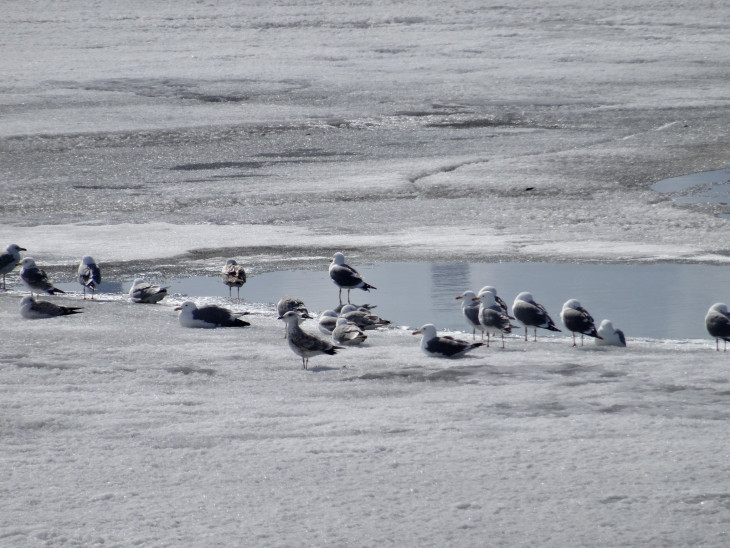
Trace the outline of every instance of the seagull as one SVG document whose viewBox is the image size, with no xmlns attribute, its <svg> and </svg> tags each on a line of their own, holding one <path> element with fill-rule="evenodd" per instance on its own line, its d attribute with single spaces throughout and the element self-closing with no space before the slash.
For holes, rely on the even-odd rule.
<svg viewBox="0 0 730 548">
<path fill-rule="evenodd" d="M 575 333 L 581 333 L 581 346 L 583 346 L 584 334 L 601 340 L 602 338 L 597 331 L 592 317 L 585 308 L 583 308 L 578 300 L 574 299 L 570 299 L 564 303 L 560 315 L 561 319 L 564 324 L 573 334 L 573 346 L 577 346 L 575 338 Z"/>
<path fill-rule="evenodd" d="M 387 320 L 383 319 L 372 313 L 368 310 L 363 308 L 358 308 L 353 305 L 347 305 L 341 309 L 340 316 L 355 324 L 363 330 L 373 330 L 381 326 L 389 325 L 391 322 Z"/>
<path fill-rule="evenodd" d="M 336 307 L 335 306 L 334 311 L 339 315 L 345 306 L 353 306 L 359 309 L 371 310 L 377 307 L 377 305 L 365 304 L 360 305 L 356 305 L 351 303 L 341 303 Z"/>
<path fill-rule="evenodd" d="M 600 345 L 626 347 L 626 340 L 623 331 L 615 328 L 610 320 L 604 318 L 597 330 L 598 334 L 601 338 L 595 338 L 595 344 Z"/>
<path fill-rule="evenodd" d="M 479 304 L 473 301 L 477 299 L 475 292 L 468 290 L 455 298 L 457 300 L 462 300 L 462 312 L 469 326 L 472 327 L 473 333 L 473 340 L 475 340 L 475 335 L 476 329 L 480 329 L 482 332 L 482 340 L 484 332 L 482 326 L 479 321 Z"/>
<path fill-rule="evenodd" d="M 487 347 L 490 347 L 490 330 L 496 331 L 500 332 L 502 339 L 502 348 L 505 348 L 504 343 L 504 333 L 511 333 L 512 328 L 517 326 L 511 325 L 509 316 L 504 313 L 503 309 L 497 302 L 493 293 L 486 291 L 479 296 L 473 299 L 480 302 L 478 313 L 479 320 L 483 330 L 487 332 Z"/>
<path fill-rule="evenodd" d="M 337 252 L 331 260 L 331 264 L 329 268 L 330 277 L 339 288 L 339 299 L 342 304 L 342 289 L 348 289 L 348 304 L 350 301 L 350 289 L 359 288 L 365 291 L 377 288 L 363 281 L 362 277 L 355 269 L 344 263 L 345 259 L 343 253 Z"/>
<path fill-rule="evenodd" d="M 318 324 L 319 329 L 323 334 L 327 335 L 331 335 L 337 324 L 338 318 L 338 314 L 333 310 L 325 310 L 320 316 Z"/>
<path fill-rule="evenodd" d="M 74 307 L 62 306 L 46 301 L 36 301 L 32 295 L 23 297 L 20 304 L 20 312 L 23 318 L 30 319 L 44 319 L 81 313 L 82 307 Z"/>
<path fill-rule="evenodd" d="M 495 287 L 487 285 L 480 289 L 479 293 L 477 295 L 479 298 L 483 293 L 487 292 L 491 292 L 494 296 L 495 301 L 502 309 L 505 315 L 507 315 L 509 319 L 516 319 L 509 314 L 508 308 L 506 303 L 497 295 L 497 291 Z"/>
<path fill-rule="evenodd" d="M 245 327 L 251 324 L 237 317 L 247 313 L 235 313 L 225 308 L 214 305 L 209 305 L 198 307 L 193 301 L 186 301 L 180 306 L 173 309 L 180 312 L 178 317 L 181 327 L 200 328 L 233 327 Z"/>
<path fill-rule="evenodd" d="M 38 268 L 35 263 L 34 258 L 26 257 L 18 263 L 22 268 L 20 274 L 21 279 L 31 292 L 31 296 L 34 292 L 40 295 L 41 291 L 51 295 L 65 292 L 53 286 L 44 270 Z"/>
<path fill-rule="evenodd" d="M 229 297 L 231 297 L 232 288 L 237 287 L 237 296 L 240 301 L 240 289 L 242 285 L 246 283 L 246 274 L 244 268 L 238 264 L 234 259 L 228 259 L 221 272 L 222 282 L 229 287 Z"/>
<path fill-rule="evenodd" d="M 91 300 L 93 300 L 96 288 L 101 282 L 101 273 L 93 258 L 89 256 L 84 256 L 78 268 L 78 281 L 83 286 L 84 300 L 86 299 L 85 295 L 87 286 L 92 292 Z"/>
<path fill-rule="evenodd" d="M 278 318 L 285 322 L 287 331 L 287 339 L 289 346 L 293 352 L 302 358 L 302 363 L 303 369 L 307 369 L 309 358 L 320 354 L 334 355 L 338 349 L 342 349 L 344 347 L 334 345 L 323 340 L 302 330 L 299 325 L 300 321 L 300 317 L 298 313 L 294 311 L 289 311 Z"/>
<path fill-rule="evenodd" d="M 20 261 L 20 251 L 26 251 L 26 249 L 21 247 L 16 244 L 12 244 L 7 247 L 6 252 L 0 255 L 0 272 L 2 275 L 2 286 L 0 289 L 6 290 L 6 281 L 5 276 L 13 270 L 17 266 Z"/>
<path fill-rule="evenodd" d="M 279 316 L 283 316 L 286 312 L 291 311 L 298 312 L 301 318 L 311 319 L 312 317 L 309 313 L 302 300 L 295 297 L 289 296 L 288 295 L 281 298 L 276 305 Z"/>
<path fill-rule="evenodd" d="M 727 342 L 730 341 L 730 314 L 727 305 L 723 303 L 715 303 L 709 309 L 705 318 L 705 322 L 707 330 L 711 337 L 715 338 L 716 342 L 716 350 L 719 351 L 719 341 L 721 338 L 724 342 L 724 351 L 727 351 Z"/>
<path fill-rule="evenodd" d="M 354 345 L 358 345 L 365 341 L 367 337 L 363 332 L 356 324 L 350 322 L 345 318 L 341 317 L 337 319 L 337 323 L 332 333 L 332 338 L 335 343 L 354 346 Z"/>
<path fill-rule="evenodd" d="M 297 312 L 299 316 L 299 320 L 300 325 L 305 319 L 311 319 L 312 317 L 309 313 L 302 300 L 294 297 L 286 295 L 280 299 L 277 304 L 277 310 L 279 317 L 283 317 L 286 312 L 291 311 Z M 286 338 L 288 332 L 285 326 L 285 331 L 284 338 Z"/>
<path fill-rule="evenodd" d="M 437 357 L 454 358 L 459 357 L 470 351 L 483 345 L 483 343 L 471 343 L 448 336 L 438 336 L 435 326 L 431 324 L 425 324 L 420 329 L 413 332 L 412 335 L 422 334 L 421 348 L 426 355 L 432 357 Z"/>
<path fill-rule="evenodd" d="M 134 280 L 129 292 L 130 300 L 135 303 L 156 303 L 163 299 L 167 294 L 168 287 L 162 287 L 153 285 L 145 281 L 141 277 Z"/>
<path fill-rule="evenodd" d="M 536 341 L 536 329 L 541 328 L 553 331 L 560 332 L 561 330 L 557 328 L 545 309 L 542 305 L 535 302 L 531 293 L 527 292 L 521 292 L 516 298 L 513 304 L 512 311 L 516 319 L 524 325 L 525 329 L 525 341 L 528 341 L 528 327 L 534 327 L 534 341 Z"/>
</svg>

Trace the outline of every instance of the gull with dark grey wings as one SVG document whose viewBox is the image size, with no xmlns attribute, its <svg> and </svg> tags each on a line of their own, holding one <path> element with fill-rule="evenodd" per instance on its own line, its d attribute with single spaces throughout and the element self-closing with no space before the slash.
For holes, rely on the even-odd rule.
<svg viewBox="0 0 730 548">
<path fill-rule="evenodd" d="M 21 279 L 31 292 L 31 296 L 35 292 L 36 294 L 45 293 L 52 295 L 65 292 L 53 286 L 48 277 L 45 271 L 39 268 L 32 257 L 26 257 L 18 263 L 22 267 L 20 275 Z"/>
<path fill-rule="evenodd" d="M 342 302 L 342 289 L 348 289 L 348 304 L 350 301 L 350 290 L 358 288 L 367 291 L 377 288 L 365 282 L 357 271 L 353 268 L 345 263 L 345 259 L 343 253 L 336 252 L 331 260 L 331 264 L 329 268 L 329 273 L 332 280 L 339 288 L 339 295 L 340 305 Z"/>
<path fill-rule="evenodd" d="M 455 358 L 460 357 L 470 351 L 483 345 L 483 343 L 469 343 L 465 341 L 448 336 L 438 336 L 436 328 L 433 324 L 426 324 L 412 333 L 413 335 L 422 334 L 421 348 L 426 355 L 432 357 Z"/>
<path fill-rule="evenodd" d="M 523 324 L 525 328 L 525 341 L 528 341 L 528 327 L 533 327 L 534 331 L 534 341 L 536 341 L 536 333 L 537 327 L 551 331 L 560 332 L 561 330 L 556 327 L 544 306 L 536 302 L 530 292 L 521 292 L 516 298 L 513 304 L 512 309 L 513 314 L 517 320 Z"/>
<path fill-rule="evenodd" d="M 235 313 L 228 309 L 214 305 L 209 305 L 198 307 L 193 301 L 186 301 L 180 306 L 173 309 L 180 312 L 178 317 L 180 325 L 184 327 L 197 328 L 238 327 L 245 327 L 251 324 L 238 317 L 247 313 Z"/>
</svg>

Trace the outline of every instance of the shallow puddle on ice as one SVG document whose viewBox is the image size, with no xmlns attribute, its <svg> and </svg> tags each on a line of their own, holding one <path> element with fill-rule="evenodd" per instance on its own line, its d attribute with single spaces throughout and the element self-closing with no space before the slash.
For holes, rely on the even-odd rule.
<svg viewBox="0 0 730 548">
<path fill-rule="evenodd" d="M 652 190 L 669 195 L 674 201 L 682 203 L 706 203 L 726 205 L 730 202 L 730 169 L 712 171 L 696 173 L 662 180 L 651 186 Z"/>
<path fill-rule="evenodd" d="M 417 327 L 425 323 L 433 323 L 440 329 L 466 329 L 457 297 L 467 288 L 476 292 L 485 285 L 495 286 L 510 308 L 515 296 L 522 291 L 531 291 L 537 301 L 545 305 L 555 322 L 562 328 L 559 316 L 563 302 L 576 297 L 597 320 L 610 319 L 630 337 L 668 338 L 672 339 L 707 338 L 703 320 L 707 310 L 715 302 L 730 302 L 730 267 L 686 264 L 621 265 L 526 263 L 405 263 L 359 264 L 353 261 L 363 278 L 378 289 L 367 293 L 360 290 L 352 290 L 351 301 L 358 304 L 368 303 L 377 305 L 375 312 L 397 325 Z M 241 290 L 242 303 L 276 303 L 281 296 L 288 294 L 301 298 L 312 312 L 320 312 L 338 305 L 338 291 L 324 266 L 321 270 L 280 271 L 251 275 Z M 197 298 L 217 297 L 227 301 L 228 289 L 217 276 L 169 280 L 170 292 Z"/>
</svg>

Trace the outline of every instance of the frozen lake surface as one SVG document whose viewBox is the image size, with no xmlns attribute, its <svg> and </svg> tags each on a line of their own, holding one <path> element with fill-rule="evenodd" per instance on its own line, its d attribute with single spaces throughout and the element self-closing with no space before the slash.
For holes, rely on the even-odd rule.
<svg viewBox="0 0 730 548">
<path fill-rule="evenodd" d="M 15 2 L 4 6 L 0 68 L 0 249 L 17 242 L 58 282 L 70 282 L 82 256 L 94 256 L 107 283 L 103 300 L 83 302 L 77 294 L 47 299 L 85 307 L 79 316 L 43 321 L 19 321 L 20 287 L 0 294 L 0 461 L 3 469 L 0 544 L 11 546 L 555 546 L 727 546 L 730 517 L 728 405 L 730 396 L 730 362 L 702 330 L 702 316 L 712 302 L 728 302 L 729 208 L 725 199 L 680 200 L 695 191 L 656 192 L 651 185 L 680 176 L 728 169 L 730 45 L 723 2 L 563 2 L 304 2 L 148 3 L 73 0 L 61 3 Z M 556 317 L 564 300 L 577 297 L 598 317 L 609 317 L 630 336 L 629 348 L 571 347 L 567 334 L 527 343 L 514 336 L 504 350 L 479 348 L 460 361 L 427 358 L 407 328 L 370 333 L 364 347 L 312 358 L 308 372 L 288 348 L 272 305 L 282 291 L 297 294 L 314 309 L 333 306 L 337 293 L 324 270 L 337 250 L 378 288 L 365 299 L 404 325 L 435 320 L 445 332 L 465 337 L 454 292 L 494 284 L 509 303 L 518 291 L 531 289 Z M 174 310 L 184 292 L 201 294 L 195 299 L 253 311 L 249 328 L 207 331 L 180 328 Z M 122 291 L 135 276 L 174 281 L 176 293 L 153 307 L 128 303 Z M 251 274 L 241 303 L 232 303 L 216 277 L 228 257 L 238 259 Z M 665 330 L 652 336 L 645 313 L 657 309 Z"/>
</svg>

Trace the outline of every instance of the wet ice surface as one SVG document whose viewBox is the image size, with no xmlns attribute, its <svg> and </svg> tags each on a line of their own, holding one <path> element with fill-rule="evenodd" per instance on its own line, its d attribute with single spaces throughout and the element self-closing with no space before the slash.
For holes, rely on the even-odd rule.
<svg viewBox="0 0 730 548">
<path fill-rule="evenodd" d="M 379 289 L 368 292 L 352 289 L 351 302 L 358 304 L 376 304 L 374 312 L 398 326 L 416 328 L 431 322 L 440 329 L 466 330 L 458 296 L 469 287 L 477 293 L 485 284 L 495 286 L 510 308 L 516 295 L 527 290 L 545 307 L 557 323 L 563 302 L 576 297 L 593 315 L 598 326 L 603 318 L 610 319 L 630 337 L 660 339 L 687 339 L 707 337 L 704 316 L 719 294 L 730 285 L 730 270 L 721 266 L 682 264 L 629 265 L 517 263 L 382 263 L 359 267 L 364 279 Z M 279 271 L 249 275 L 247 283 L 241 288 L 241 302 L 255 306 L 275 304 L 283 295 L 293 295 L 303 300 L 312 314 L 333 309 L 339 304 L 338 291 L 325 270 L 309 270 Z M 238 302 L 235 288 L 230 301 L 228 287 L 221 283 L 220 276 L 198 276 L 179 279 L 159 279 L 154 282 L 169 287 L 169 294 L 227 305 Z M 131 283 L 101 287 L 105 293 L 127 293 Z M 56 284 L 60 289 L 78 293 L 80 285 L 73 282 Z M 343 290 L 343 301 L 347 303 L 347 293 Z"/>
<path fill-rule="evenodd" d="M 726 169 L 686 175 L 672 178 L 657 182 L 651 187 L 655 191 L 670 195 L 676 202 L 693 204 L 712 203 L 727 206 L 730 201 L 730 170 Z"/>
<path fill-rule="evenodd" d="M 728 206 L 720 203 L 681 204 L 650 189 L 658 180 L 727 168 L 729 46 L 723 4 L 707 2 L 653 6 L 615 0 L 591 6 L 553 0 L 547 3 L 312 3 L 126 4 L 113 3 L 11 4 L 0 24 L 6 54 L 0 57 L 1 246 L 16 242 L 64 282 L 83 255 L 93 255 L 108 281 L 130 280 L 137 274 L 169 279 L 215 275 L 228 257 L 244 260 L 253 273 L 316 268 L 339 250 L 357 267 L 392 262 L 611 262 L 631 266 L 667 262 L 728 264 Z M 728 360 L 706 336 L 639 338 L 626 349 L 571 348 L 568 337 L 545 338 L 539 344 L 509 341 L 507 352 L 481 349 L 460 362 L 427 359 L 408 330 L 392 329 L 370 335 L 367 346 L 313 359 L 308 373 L 289 350 L 270 306 L 262 302 L 245 331 L 180 329 L 173 310 L 179 295 L 157 306 L 131 305 L 118 292 L 91 304 L 78 317 L 44 321 L 19 321 L 19 290 L 0 295 L 0 452 L 5 472 L 0 538 L 9 545 L 298 545 L 483 546 L 586 546 L 727 545 L 728 503 Z M 651 277 L 666 303 L 694 303 L 692 284 Z M 710 302 L 729 301 L 725 282 L 713 290 L 702 273 L 691 272 Z M 619 297 L 604 314 L 626 329 Z M 562 284 L 549 299 L 583 298 Z M 490 279 L 510 301 L 517 289 Z M 204 299 L 243 308 L 219 295 Z M 77 303 L 75 295 L 52 300 Z"/>
</svg>

